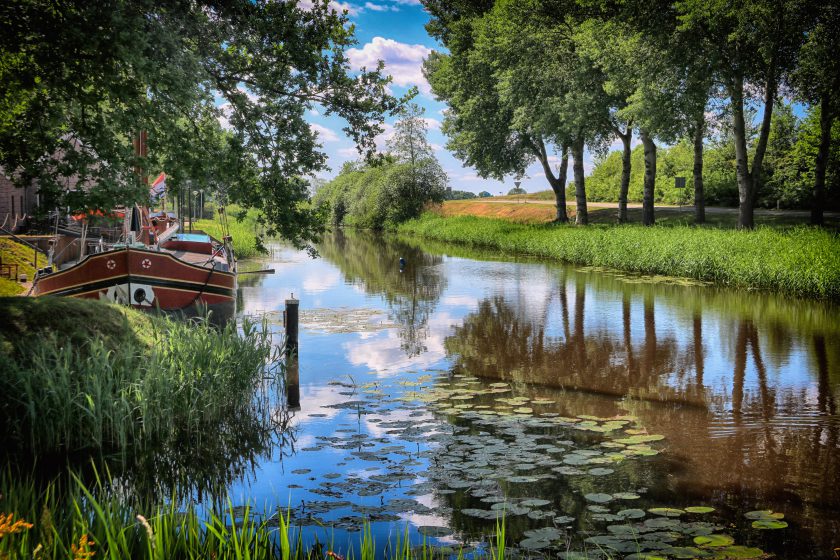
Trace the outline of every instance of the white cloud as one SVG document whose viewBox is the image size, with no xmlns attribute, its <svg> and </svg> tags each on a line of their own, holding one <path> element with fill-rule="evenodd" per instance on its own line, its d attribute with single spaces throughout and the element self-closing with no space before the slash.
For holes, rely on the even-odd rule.
<svg viewBox="0 0 840 560">
<path fill-rule="evenodd" d="M 365 68 L 374 68 L 380 59 L 385 63 L 385 72 L 393 77 L 393 84 L 404 87 L 418 86 L 421 91 L 427 95 L 432 90 L 422 74 L 422 62 L 430 54 L 432 49 L 420 44 L 412 45 L 381 37 L 374 37 L 372 41 L 364 45 L 361 49 L 353 48 L 346 52 L 351 65 L 356 69 Z"/>
<path fill-rule="evenodd" d="M 395 131 L 394 126 L 388 123 L 382 123 L 383 132 L 376 136 L 375 140 L 377 148 L 380 152 L 384 152 L 386 148 L 387 141 L 394 135 Z"/>
<path fill-rule="evenodd" d="M 368 10 L 379 12 L 394 11 L 399 11 L 399 8 L 396 6 L 390 6 L 381 4 L 377 4 L 370 2 L 366 2 L 364 7 Z"/>
<path fill-rule="evenodd" d="M 425 117 L 424 120 L 429 130 L 439 130 L 441 126 L 441 122 L 437 119 L 429 117 Z"/>
<path fill-rule="evenodd" d="M 358 151 L 355 147 L 344 147 L 346 148 L 341 148 L 337 150 L 337 154 L 343 157 L 352 159 L 360 157 Z"/>
<path fill-rule="evenodd" d="M 349 16 L 356 16 L 364 9 L 348 2 L 342 2 L 334 0 L 329 1 L 329 7 L 335 11 L 340 13 L 346 10 Z M 297 6 L 304 10 L 311 10 L 314 6 L 313 0 L 300 0 Z"/>
<path fill-rule="evenodd" d="M 445 150 L 445 146 L 435 143 L 430 143 L 431 148 L 436 152 L 441 152 Z"/>
<path fill-rule="evenodd" d="M 310 109 L 309 112 L 310 115 L 315 116 L 319 116 L 320 114 L 318 110 L 316 109 Z"/>
<path fill-rule="evenodd" d="M 334 142 L 339 141 L 338 135 L 332 130 L 319 124 L 310 123 L 310 128 L 317 133 L 319 139 L 324 142 Z"/>
</svg>

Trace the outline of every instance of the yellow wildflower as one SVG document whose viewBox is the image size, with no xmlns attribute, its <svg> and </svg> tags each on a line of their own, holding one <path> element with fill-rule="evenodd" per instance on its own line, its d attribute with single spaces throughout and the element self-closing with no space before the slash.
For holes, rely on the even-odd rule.
<svg viewBox="0 0 840 560">
<path fill-rule="evenodd" d="M 0 513 L 0 539 L 1 539 L 8 535 L 13 534 L 20 533 L 31 528 L 33 525 L 21 519 L 14 521 L 14 514 L 12 513 L 8 514 Z"/>
<path fill-rule="evenodd" d="M 95 555 L 95 551 L 91 550 L 95 543 L 91 540 L 89 540 L 87 534 L 83 534 L 79 539 L 78 544 L 71 544 L 71 551 L 73 554 L 73 560 L 89 560 Z"/>
</svg>

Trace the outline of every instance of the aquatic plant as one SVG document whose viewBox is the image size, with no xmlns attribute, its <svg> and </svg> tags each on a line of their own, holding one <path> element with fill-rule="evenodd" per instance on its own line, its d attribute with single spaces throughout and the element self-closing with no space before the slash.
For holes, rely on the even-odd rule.
<svg viewBox="0 0 840 560">
<path fill-rule="evenodd" d="M 239 327 L 232 322 L 219 330 L 204 320 L 184 322 L 164 317 L 152 316 L 98 302 L 40 298 L 34 302 L 20 298 L 15 302 L 0 301 L 2 309 L 12 309 L 10 316 L 20 315 L 19 322 L 1 336 L 8 351 L 0 355 L 0 408 L 6 421 L 0 439 L 5 452 L 33 457 L 95 451 L 126 453 L 174 439 L 196 442 L 212 436 L 214 424 L 253 407 L 255 390 L 262 381 L 273 350 L 269 330 L 247 320 Z M 93 331 L 90 325 L 71 325 L 74 317 L 124 331 L 101 337 L 73 337 L 75 329 Z M 48 303 L 56 320 L 45 319 L 43 326 L 29 323 L 27 308 L 41 307 Z M 56 323 L 72 332 L 52 328 Z"/>
<path fill-rule="evenodd" d="M 777 291 L 796 296 L 840 301 L 840 239 L 832 232 L 803 226 L 783 231 L 761 226 L 752 232 L 683 226 L 644 227 L 635 225 L 588 227 L 516 224 L 508 221 L 465 216 L 448 218 L 428 213 L 418 219 L 404 223 L 398 228 L 398 232 L 431 239 L 499 250 L 507 254 L 528 255 L 577 264 L 597 266 L 649 275 L 664 275 L 696 279 L 739 288 Z"/>
</svg>

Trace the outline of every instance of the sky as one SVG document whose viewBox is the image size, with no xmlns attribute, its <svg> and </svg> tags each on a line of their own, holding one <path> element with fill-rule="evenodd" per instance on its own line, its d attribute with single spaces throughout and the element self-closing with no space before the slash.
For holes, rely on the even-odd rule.
<svg viewBox="0 0 840 560">
<path fill-rule="evenodd" d="M 446 105 L 436 100 L 422 74 L 422 62 L 432 50 L 446 50 L 426 32 L 425 25 L 430 18 L 418 0 L 384 0 L 360 1 L 330 3 L 335 9 L 347 9 L 349 18 L 354 25 L 358 44 L 346 53 L 353 68 L 374 68 L 379 59 L 385 63 L 385 73 L 393 77 L 391 88 L 394 95 L 401 96 L 412 87 L 418 87 L 419 93 L 413 101 L 425 109 L 425 116 L 428 127 L 428 139 L 440 163 L 448 175 L 452 189 L 478 192 L 485 190 L 496 196 L 514 187 L 514 176 L 506 177 L 504 182 L 479 178 L 474 168 L 466 167 L 445 148 L 446 138 L 441 132 L 440 127 Z M 345 124 L 341 118 L 334 116 L 326 117 L 317 110 L 309 111 L 307 118 L 312 128 L 317 132 L 324 151 L 329 157 L 328 163 L 330 170 L 318 175 L 326 179 L 335 178 L 344 162 L 359 158 L 354 143 L 341 131 Z M 521 185 L 530 193 L 550 188 L 539 164 L 535 162 L 527 171 Z M 378 147 L 383 150 L 395 119 L 391 118 L 386 121 L 386 130 L 377 140 Z M 594 165 L 588 152 L 583 159 L 587 176 Z M 559 157 L 554 157 L 554 165 L 559 164 Z M 569 180 L 573 174 L 569 165 Z"/>
</svg>

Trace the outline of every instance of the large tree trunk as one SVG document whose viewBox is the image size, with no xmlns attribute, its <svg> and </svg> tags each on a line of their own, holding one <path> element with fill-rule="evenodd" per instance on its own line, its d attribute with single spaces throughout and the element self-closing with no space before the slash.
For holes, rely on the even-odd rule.
<svg viewBox="0 0 840 560">
<path fill-rule="evenodd" d="M 701 111 L 695 124 L 694 139 L 694 160 L 693 171 L 694 191 L 695 213 L 695 224 L 701 224 L 705 223 L 705 207 L 703 177 L 703 164 L 704 146 L 703 142 L 705 127 L 705 114 Z"/>
<path fill-rule="evenodd" d="M 832 116 L 830 102 L 830 97 L 828 93 L 821 95 L 820 112 L 820 141 L 815 164 L 815 177 L 814 181 L 811 214 L 811 223 L 815 225 L 824 225 L 824 220 L 823 212 L 825 193 L 825 182 L 827 163 L 829 157 L 831 140 Z"/>
<path fill-rule="evenodd" d="M 736 166 L 739 194 L 739 212 L 738 227 L 744 229 L 752 229 L 754 225 L 754 204 L 762 182 L 761 172 L 768 141 L 773 110 L 778 86 L 776 74 L 776 56 L 775 51 L 769 64 L 765 85 L 764 100 L 764 111 L 759 135 L 751 168 L 748 161 L 744 115 L 743 76 L 739 74 L 734 77 L 729 85 L 729 91 L 732 102 L 734 119 L 733 126 L 735 138 Z"/>
<path fill-rule="evenodd" d="M 644 148 L 645 171 L 644 180 L 643 209 L 643 225 L 648 226 L 653 225 L 655 221 L 654 214 L 654 194 L 656 174 L 656 146 L 652 139 L 646 130 L 640 129 L 640 135 Z"/>
<path fill-rule="evenodd" d="M 626 133 L 617 133 L 623 144 L 622 163 L 622 173 L 619 196 L 618 209 L 618 223 L 624 223 L 628 222 L 627 207 L 631 168 L 631 151 L 632 129 L 629 124 Z"/>
<path fill-rule="evenodd" d="M 749 170 L 746 140 L 746 131 L 744 117 L 743 76 L 737 76 L 731 81 L 730 94 L 733 110 L 733 126 L 736 160 L 736 173 L 739 196 L 739 206 L 738 227 L 746 229 L 754 228 L 752 184 L 752 176 Z"/>
<path fill-rule="evenodd" d="M 555 222 L 560 223 L 569 223 L 566 206 L 566 195 L 565 191 L 567 170 L 568 166 L 568 148 L 563 145 L 561 162 L 557 177 L 554 176 L 549 163 L 546 150 L 543 142 L 540 138 L 537 143 L 537 158 L 543 167 L 544 173 L 555 195 L 556 207 L 556 215 Z"/>
<path fill-rule="evenodd" d="M 583 158 L 584 142 L 581 137 L 573 142 L 572 147 L 574 162 L 574 174 L 576 202 L 576 224 L 581 225 L 588 225 L 588 215 L 586 203 L 585 183 Z"/>
</svg>

